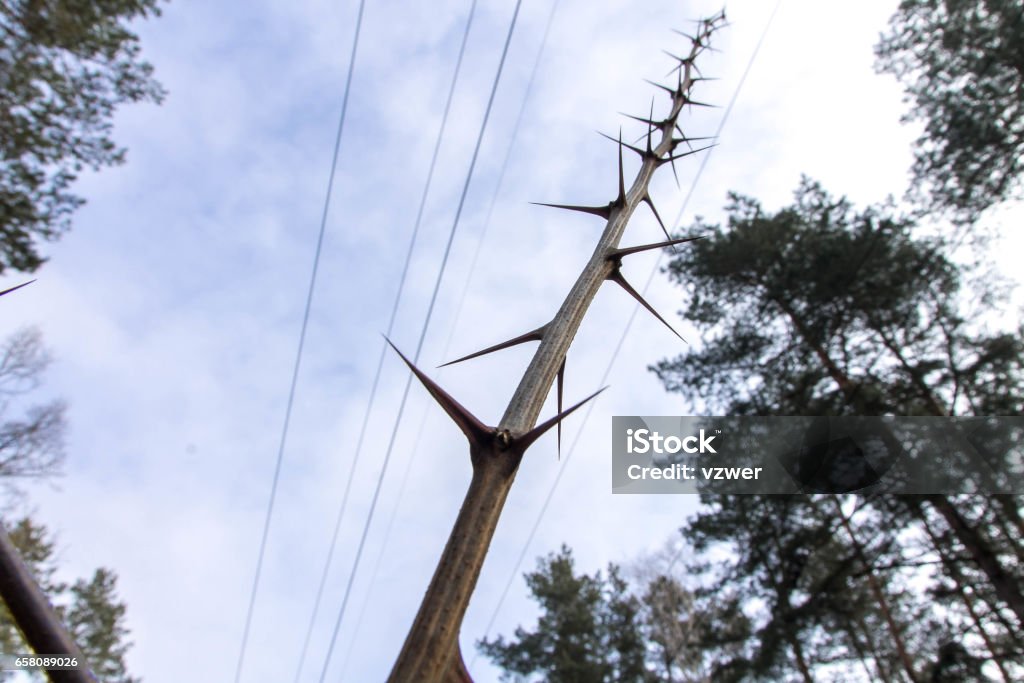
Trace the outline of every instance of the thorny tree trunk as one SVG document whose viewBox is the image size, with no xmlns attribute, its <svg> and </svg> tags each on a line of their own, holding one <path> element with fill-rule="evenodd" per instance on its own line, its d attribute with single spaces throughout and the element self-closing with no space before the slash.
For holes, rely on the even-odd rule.
<svg viewBox="0 0 1024 683">
<path fill-rule="evenodd" d="M 534 428 L 539 412 L 557 376 L 561 379 L 566 353 L 593 298 L 606 280 L 615 281 L 654 312 L 625 281 L 619 271 L 622 257 L 643 249 L 667 246 L 679 240 L 619 251 L 618 245 L 630 217 L 641 201 L 653 207 L 647 187 L 656 168 L 695 151 L 673 154 L 680 145 L 688 145 L 688 140 L 672 137 L 683 105 L 697 104 L 688 97 L 695 78 L 693 63 L 725 16 L 702 21 L 688 56 L 679 59 L 678 82 L 676 88 L 661 87 L 672 95 L 671 112 L 662 120 L 650 121 L 646 148 L 634 148 L 619 141 L 619 195 L 605 207 L 552 206 L 598 215 L 608 221 L 594 253 L 554 318 L 540 329 L 497 347 L 539 339 L 540 345 L 496 429 L 482 424 L 416 368 L 412 369 L 469 438 L 473 470 L 471 483 L 438 565 L 389 679 L 390 683 L 427 683 L 469 680 L 458 647 L 459 630 L 507 496 L 526 448 L 543 432 L 581 404 Z M 642 164 L 632 185 L 626 192 L 622 169 L 622 148 L 626 146 L 641 156 Z M 653 145 L 653 131 L 662 133 L 658 145 Z"/>
</svg>

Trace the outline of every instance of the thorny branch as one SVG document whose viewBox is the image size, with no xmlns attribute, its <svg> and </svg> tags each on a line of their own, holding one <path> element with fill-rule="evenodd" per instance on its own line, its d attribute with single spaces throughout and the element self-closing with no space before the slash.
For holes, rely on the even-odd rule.
<svg viewBox="0 0 1024 683">
<path fill-rule="evenodd" d="M 711 35 L 724 23 L 724 13 L 699 22 L 696 36 L 687 36 L 692 46 L 687 56 L 678 57 L 670 75 L 677 75 L 675 86 L 655 85 L 671 97 L 669 113 L 660 119 L 635 117 L 649 126 L 644 147 L 625 144 L 618 137 L 618 195 L 605 206 L 545 205 L 580 212 L 605 218 L 606 226 L 591 257 L 554 317 L 538 329 L 451 362 L 466 360 L 520 343 L 541 342 L 497 427 L 484 424 L 402 355 L 402 359 L 462 431 L 469 441 L 473 473 L 471 483 L 437 567 L 403 647 L 388 679 L 392 683 L 428 683 L 470 681 L 458 647 L 459 630 L 505 501 L 525 450 L 540 436 L 595 395 L 563 411 L 561 398 L 566 354 L 591 302 L 605 281 L 615 281 L 671 329 L 670 325 L 632 288 L 619 271 L 623 257 L 648 249 L 665 248 L 697 238 L 685 238 L 625 249 L 618 246 L 632 214 L 641 202 L 648 204 L 668 238 L 668 234 L 649 194 L 649 183 L 656 169 L 686 157 L 708 148 L 691 148 L 692 139 L 683 134 L 678 118 L 686 106 L 708 106 L 689 97 L 694 83 L 701 79 L 694 62 L 708 48 Z M 640 156 L 641 166 L 630 187 L 626 189 L 622 159 L 624 148 Z M 558 408 L 557 416 L 537 425 L 540 409 L 557 378 Z M 655 144 L 655 132 L 660 133 L 660 140 Z"/>
</svg>

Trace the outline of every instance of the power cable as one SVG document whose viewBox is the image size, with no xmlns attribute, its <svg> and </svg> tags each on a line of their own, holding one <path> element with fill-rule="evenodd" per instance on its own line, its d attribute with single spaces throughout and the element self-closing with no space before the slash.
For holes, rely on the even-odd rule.
<svg viewBox="0 0 1024 683">
<path fill-rule="evenodd" d="M 469 167 L 437 277 L 434 286 L 428 308 L 415 353 L 413 363 L 418 362 L 426 336 L 461 215 L 465 202 L 497 90 L 520 9 L 522 0 L 517 0 L 503 49 Z M 328 651 L 321 674 L 320 683 L 324 681 L 361 559 L 380 493 L 410 390 L 413 376 L 410 371 L 405 387 L 382 466 L 370 504 L 370 508 L 358 546 L 352 569 L 331 638 Z"/>
<path fill-rule="evenodd" d="M 489 621 L 483 637 L 489 634 L 520 569 L 529 547 L 533 540 L 565 470 L 573 455 L 575 448 L 597 401 L 592 401 L 585 412 L 570 448 L 562 462 L 508 580 Z M 721 134 L 771 25 L 782 1 L 778 0 L 757 42 L 713 137 L 718 138 Z M 603 387 L 635 319 L 640 306 L 636 303 L 598 385 Z M 701 163 L 672 225 L 679 224 L 705 168 L 714 148 L 710 148 L 702 158 Z M 641 293 L 645 295 L 659 269 L 664 258 L 664 250 L 659 255 Z M 470 663 L 470 668 L 480 655 L 476 653 Z"/>
<path fill-rule="evenodd" d="M 370 416 L 374 405 L 387 349 L 387 343 L 383 341 L 356 447 L 337 514 L 326 559 L 315 597 L 313 610 L 306 631 L 295 676 L 296 683 L 300 680 L 304 666 L 340 532 L 357 466 L 362 450 Z M 478 0 L 472 0 L 461 42 L 454 71 L 449 89 L 418 209 L 387 328 L 387 337 L 392 334 L 410 266 L 412 256 L 422 222 L 425 207 L 435 170 L 444 133 L 446 129 L 454 94 Z"/>
<path fill-rule="evenodd" d="M 271 485 L 271 490 L 260 542 L 255 572 L 243 630 L 242 640 L 234 678 L 235 683 L 240 681 L 265 554 L 284 454 L 310 314 L 324 238 L 349 98 L 364 10 L 365 0 L 360 0 L 346 80 L 323 208 L 297 347 L 279 445 Z"/>
</svg>

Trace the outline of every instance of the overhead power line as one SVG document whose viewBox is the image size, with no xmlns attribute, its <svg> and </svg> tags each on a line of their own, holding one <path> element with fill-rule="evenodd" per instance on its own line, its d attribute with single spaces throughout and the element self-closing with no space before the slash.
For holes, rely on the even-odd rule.
<svg viewBox="0 0 1024 683">
<path fill-rule="evenodd" d="M 296 683 L 300 680 L 332 563 L 346 510 L 356 470 L 362 451 L 370 417 L 375 401 L 387 349 L 387 343 L 382 341 L 381 349 L 355 450 L 336 517 L 327 555 L 314 600 L 314 604 L 303 642 L 295 677 Z M 410 266 L 412 255 L 417 241 L 443 138 L 445 132 L 470 30 L 478 0 L 472 0 L 462 38 L 439 129 L 437 134 L 427 175 L 401 273 L 387 328 L 387 337 L 392 334 Z"/>
<path fill-rule="evenodd" d="M 561 0 L 553 0 L 541 42 L 523 97 L 500 170 L 495 188 L 492 194 L 479 240 L 466 278 L 463 284 L 462 292 L 441 357 L 447 357 L 457 328 L 466 298 L 488 231 L 495 206 L 502 187 L 511 155 L 516 143 L 521 125 L 548 39 L 555 14 Z M 414 442 L 413 451 L 408 459 L 400 482 L 395 504 L 388 519 L 382 543 L 375 560 L 354 627 L 355 637 L 350 640 L 342 665 L 342 678 L 349 662 L 350 654 L 356 642 L 379 570 L 388 545 L 397 515 L 419 446 L 423 441 L 422 437 L 428 418 L 434 413 L 427 411 L 420 422 Z"/>
<path fill-rule="evenodd" d="M 365 4 L 365 0 L 360 1 L 339 118 L 324 202 L 299 335 L 277 455 L 271 483 L 271 489 L 259 546 L 255 572 L 245 619 L 241 644 L 234 677 L 235 683 L 240 681 L 250 632 L 255 603 L 260 580 L 279 481 L 302 357 L 322 250 L 333 187 L 341 145 Z"/>
<path fill-rule="evenodd" d="M 483 638 L 488 636 L 513 584 L 521 569 L 522 564 L 576 447 L 597 402 L 592 401 L 584 414 L 571 446 L 562 462 L 542 505 L 498 601 L 491 615 L 484 633 Z M 718 138 L 723 130 L 781 4 L 781 0 L 777 0 L 776 4 L 769 17 L 751 54 L 734 92 L 724 112 L 713 137 Z M 605 385 L 619 353 L 630 330 L 640 307 L 639 302 L 634 308 L 615 347 L 598 385 Z M 673 223 L 678 226 L 714 149 L 712 147 L 703 157 L 693 180 Z M 665 251 L 661 251 L 641 292 L 645 297 L 664 258 Z M 477 652 L 470 662 L 470 669 L 479 656 Z"/>
<path fill-rule="evenodd" d="M 517 0 L 489 97 L 480 129 L 441 262 L 415 353 L 413 363 L 418 362 L 451 251 L 483 139 L 494 103 L 495 96 L 503 70 L 521 6 L 522 0 Z M 381 469 L 370 504 L 370 508 L 361 536 L 342 602 L 330 641 L 320 679 L 321 683 L 325 680 L 326 674 L 348 603 L 365 546 L 365 542 L 371 525 L 408 397 L 413 377 L 410 371 L 403 393 Z"/>
</svg>

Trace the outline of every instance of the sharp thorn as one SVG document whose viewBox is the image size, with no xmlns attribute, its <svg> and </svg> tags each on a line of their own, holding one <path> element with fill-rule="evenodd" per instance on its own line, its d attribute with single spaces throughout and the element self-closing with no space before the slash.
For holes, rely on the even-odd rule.
<svg viewBox="0 0 1024 683">
<path fill-rule="evenodd" d="M 609 251 L 608 258 L 620 263 L 622 258 L 632 254 L 654 249 L 663 248 L 704 238 L 704 236 L 689 237 L 670 239 L 668 241 L 625 248 L 618 248 Z"/>
<path fill-rule="evenodd" d="M 608 388 L 604 387 L 591 395 L 562 412 L 535 427 L 514 441 L 518 446 L 521 451 L 525 451 L 528 447 L 553 426 L 559 423 L 570 414 Z"/>
<path fill-rule="evenodd" d="M 557 382 L 556 393 L 557 397 L 556 411 L 559 416 L 562 412 L 563 400 L 564 376 L 566 359 L 564 356 L 557 375 Z M 558 456 L 560 460 L 560 455 L 562 428 L 561 419 L 557 424 L 557 440 Z"/>
<path fill-rule="evenodd" d="M 617 283 L 627 292 L 667 327 L 678 337 L 685 342 L 685 339 L 639 294 L 625 279 L 617 267 L 609 274 L 608 279 Z"/>
<path fill-rule="evenodd" d="M 694 60 L 693 57 L 688 57 L 684 58 L 666 50 L 662 50 L 662 52 L 678 62 L 680 65 L 693 64 Z"/>
<path fill-rule="evenodd" d="M 656 219 L 668 240 L 672 239 L 653 202 L 648 191 L 643 197 L 642 201 L 646 202 Z"/>
<path fill-rule="evenodd" d="M 633 115 L 623 112 L 618 112 L 622 115 L 632 119 L 639 122 L 649 125 L 653 125 L 659 127 L 665 122 L 654 121 L 650 119 L 643 117 Z"/>
<path fill-rule="evenodd" d="M 497 351 L 527 342 L 542 340 L 547 324 L 537 329 L 501 343 L 486 348 L 438 366 L 440 368 L 482 356 Z"/>
<path fill-rule="evenodd" d="M 657 82 L 646 79 L 643 79 L 648 83 L 666 92 L 671 96 L 674 96 L 676 91 L 675 90 Z"/>
<path fill-rule="evenodd" d="M 652 143 L 652 137 L 654 125 L 651 122 L 648 127 L 647 139 L 646 146 L 646 152 L 648 156 L 654 156 L 653 152 Z M 650 118 L 653 120 L 654 97 L 652 97 L 651 105 L 650 110 Z"/>
<path fill-rule="evenodd" d="M 629 144 L 621 142 L 621 137 L 617 139 L 599 131 L 598 130 L 599 135 L 608 139 L 617 144 L 620 144 L 625 147 L 629 149 L 635 153 L 642 158 L 644 158 L 645 154 L 644 150 Z M 620 133 L 621 136 L 621 130 Z"/>
<path fill-rule="evenodd" d="M 681 187 L 677 171 L 675 164 L 675 158 L 670 155 L 669 160 L 670 165 L 672 170 L 675 181 L 678 189 L 681 189 Z"/>
<path fill-rule="evenodd" d="M 495 433 L 494 429 L 484 424 L 446 392 L 435 382 L 419 369 L 385 336 L 387 342 L 402 359 L 431 395 L 441 406 L 465 435 L 472 446 L 482 447 Z"/>
<path fill-rule="evenodd" d="M 609 219 L 611 214 L 612 205 L 602 206 L 587 206 L 569 205 L 535 202 L 531 202 L 532 204 L 586 213 L 599 216 L 605 219 Z"/>
<path fill-rule="evenodd" d="M 691 150 L 694 148 L 688 143 L 695 141 L 701 141 L 718 139 L 714 136 L 690 137 L 686 136 L 677 124 L 676 128 L 682 136 L 682 138 L 673 138 L 671 141 L 673 151 L 680 144 L 686 143 Z"/>
<path fill-rule="evenodd" d="M 9 288 L 0 292 L 0 296 L 2 296 L 19 289 L 24 287 L 35 282 L 37 280 L 35 279 L 28 281 L 23 283 Z"/>
<path fill-rule="evenodd" d="M 660 158 L 660 163 L 670 162 L 674 162 L 674 160 L 686 157 L 717 146 L 718 143 L 699 148 L 690 150 L 679 154 Z"/>
<path fill-rule="evenodd" d="M 719 108 L 719 105 L 716 105 L 708 103 L 701 102 L 689 99 L 686 99 L 684 104 L 692 106 L 700 106 L 714 108 Z"/>
<path fill-rule="evenodd" d="M 621 137 L 622 132 L 620 127 L 618 142 L 618 187 L 619 185 L 618 195 L 616 201 L 616 205 L 621 207 L 625 205 L 626 197 L 624 182 L 623 155 L 622 152 L 623 145 Z"/>
</svg>

